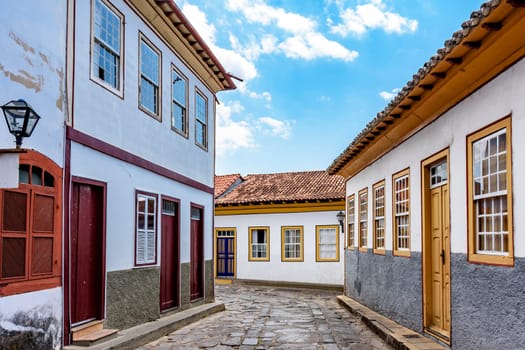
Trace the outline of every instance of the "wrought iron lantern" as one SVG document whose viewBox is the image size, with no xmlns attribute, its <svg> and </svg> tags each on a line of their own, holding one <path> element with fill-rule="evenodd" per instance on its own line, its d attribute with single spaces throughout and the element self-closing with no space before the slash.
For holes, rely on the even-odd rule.
<svg viewBox="0 0 525 350">
<path fill-rule="evenodd" d="M 341 233 L 344 233 L 344 224 L 345 214 L 341 211 L 339 211 L 336 215 L 338 221 L 341 227 Z"/>
<path fill-rule="evenodd" d="M 30 137 L 34 129 L 40 118 L 40 117 L 25 100 L 20 99 L 18 100 L 13 100 L 0 107 L 3 111 L 9 131 L 9 132 L 15 136 L 16 140 L 16 148 L 20 149 L 23 137 Z"/>
</svg>

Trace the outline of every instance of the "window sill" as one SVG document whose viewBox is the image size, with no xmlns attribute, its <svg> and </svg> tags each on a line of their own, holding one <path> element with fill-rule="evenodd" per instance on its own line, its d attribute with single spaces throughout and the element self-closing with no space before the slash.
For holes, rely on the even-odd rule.
<svg viewBox="0 0 525 350">
<path fill-rule="evenodd" d="M 507 256 L 485 255 L 479 254 L 469 253 L 468 262 L 477 264 L 490 265 L 501 266 L 514 267 L 514 256 Z"/>
<path fill-rule="evenodd" d="M 40 279 L 36 279 L 17 282 L 1 282 L 0 293 L 1 297 L 24 293 L 32 292 L 42 290 L 49 289 L 61 286 L 61 276 L 54 276 Z"/>
</svg>

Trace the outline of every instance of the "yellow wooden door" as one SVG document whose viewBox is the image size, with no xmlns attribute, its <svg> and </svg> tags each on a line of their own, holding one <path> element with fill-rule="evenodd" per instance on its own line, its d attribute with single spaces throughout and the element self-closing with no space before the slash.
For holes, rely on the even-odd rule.
<svg viewBox="0 0 525 350">
<path fill-rule="evenodd" d="M 448 340 L 450 335 L 450 247 L 449 220 L 449 202 L 448 183 L 438 187 L 434 187 L 430 191 L 431 206 L 430 211 L 431 244 L 430 272 L 431 276 L 430 306 L 429 315 L 429 330 L 437 333 Z"/>
</svg>

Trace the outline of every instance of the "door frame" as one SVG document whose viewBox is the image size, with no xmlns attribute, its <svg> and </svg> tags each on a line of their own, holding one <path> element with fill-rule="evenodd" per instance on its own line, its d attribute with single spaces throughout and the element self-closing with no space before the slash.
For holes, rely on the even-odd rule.
<svg viewBox="0 0 525 350">
<path fill-rule="evenodd" d="M 205 206 L 192 202 L 190 204 L 190 286 L 190 302 L 198 301 L 205 298 L 205 273 L 206 275 L 205 266 L 205 231 L 204 233 L 205 222 L 204 218 L 205 212 Z M 193 261 L 192 256 L 192 245 L 193 243 L 191 239 L 192 235 L 192 221 L 191 212 L 192 208 L 196 208 L 201 211 L 200 222 L 200 228 L 201 248 L 200 253 L 202 258 L 201 265 L 201 272 L 202 274 L 199 287 L 200 287 L 200 296 L 192 299 L 191 294 L 191 290 L 192 280 L 191 276 L 192 272 L 192 265 Z"/>
<path fill-rule="evenodd" d="M 432 289 L 430 285 L 432 281 L 431 274 L 431 262 L 432 256 L 431 241 L 430 212 L 431 208 L 430 169 L 432 165 L 444 160 L 447 165 L 447 174 L 448 196 L 445 200 L 448 201 L 449 214 L 449 222 L 450 220 L 450 154 L 448 147 L 421 161 L 421 202 L 422 206 L 421 210 L 422 226 L 422 291 L 423 328 L 424 332 L 432 336 L 449 345 L 451 344 L 451 324 L 447 332 L 449 334 L 443 334 L 432 331 L 427 327 L 430 323 L 430 307 Z M 446 265 L 450 272 L 450 221 L 449 223 L 449 240 L 448 247 L 445 247 L 445 253 Z M 448 314 L 451 315 L 451 298 L 449 298 L 448 305 L 444 305 L 448 310 Z M 449 273 L 449 286 L 448 295 L 451 296 L 451 279 Z"/>
<path fill-rule="evenodd" d="M 180 211 L 181 213 L 180 204 L 180 200 L 176 198 L 164 195 L 161 195 L 160 202 L 161 230 L 161 251 L 160 262 L 162 265 L 163 257 L 163 249 L 165 233 L 162 229 L 162 206 L 163 200 L 171 201 L 177 204 L 176 213 L 175 226 L 177 231 L 176 234 L 176 240 L 177 248 L 175 252 L 176 256 L 176 268 L 177 274 L 176 285 L 176 305 L 172 308 L 164 310 L 161 309 L 161 312 L 168 311 L 177 308 L 181 307 L 181 292 L 180 288 L 181 284 L 181 271 L 180 254 L 181 250 L 180 243 L 181 230 L 180 223 Z M 161 279 L 162 277 L 162 266 L 160 266 L 161 269 L 160 274 Z M 162 302 L 159 294 L 159 304 Z M 162 285 L 159 280 L 160 286 Z"/>
<path fill-rule="evenodd" d="M 234 227 L 215 227 L 214 230 L 214 279 L 227 279 L 229 278 L 219 277 L 217 275 L 217 260 L 218 254 L 217 241 L 218 237 L 217 235 L 217 231 L 222 230 L 230 230 L 234 232 L 233 239 L 234 258 L 233 263 L 233 274 L 234 276 L 230 279 L 236 279 L 237 273 L 237 266 L 236 262 L 237 258 L 237 241 L 236 243 L 237 235 L 237 229 Z"/>
<path fill-rule="evenodd" d="M 72 193 L 75 182 L 77 184 L 95 186 L 102 188 L 102 240 L 101 255 L 102 259 L 101 266 L 101 283 L 100 308 L 99 313 L 103 319 L 105 315 L 105 299 L 106 277 L 106 231 L 107 209 L 107 183 L 91 179 L 75 176 L 71 176 L 71 180 L 69 184 L 68 213 L 67 211 L 68 225 L 67 230 L 69 245 L 71 241 L 71 225 Z M 71 317 L 72 303 L 74 302 L 71 297 L 71 285 L 72 281 L 71 270 L 71 250 L 69 247 L 67 256 L 64 257 L 65 270 L 69 273 L 64 273 L 64 327 L 68 330 L 67 339 L 65 339 L 64 343 L 70 343 L 71 339 Z"/>
</svg>

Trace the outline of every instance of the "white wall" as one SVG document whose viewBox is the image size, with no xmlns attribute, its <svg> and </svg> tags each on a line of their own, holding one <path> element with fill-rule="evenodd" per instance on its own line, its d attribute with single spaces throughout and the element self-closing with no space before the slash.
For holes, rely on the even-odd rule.
<svg viewBox="0 0 525 350">
<path fill-rule="evenodd" d="M 190 208 L 192 203 L 204 206 L 204 256 L 206 260 L 211 260 L 213 255 L 212 234 L 213 226 L 213 195 L 202 191 L 186 186 L 150 172 L 144 169 L 122 162 L 73 142 L 71 154 L 71 172 L 73 176 L 83 177 L 107 183 L 106 265 L 106 271 L 113 271 L 134 268 L 135 206 L 135 190 L 139 190 L 159 194 L 159 202 L 163 194 L 180 200 L 180 255 L 181 263 L 190 262 Z M 160 243 L 161 223 L 160 216 L 158 216 L 157 225 L 157 264 L 160 264 Z"/>
<path fill-rule="evenodd" d="M 384 179 L 386 187 L 386 250 L 392 250 L 392 174 L 410 166 L 411 244 L 411 251 L 421 251 L 421 161 L 443 149 L 449 147 L 450 152 L 449 167 L 450 174 L 449 185 L 451 196 L 450 210 L 451 216 L 451 252 L 456 253 L 467 253 L 467 239 L 466 146 L 466 136 L 512 113 L 512 146 L 514 225 L 514 248 L 516 257 L 525 257 L 525 216 L 519 214 L 525 211 L 524 195 L 525 185 L 525 138 L 521 135 L 525 128 L 525 60 L 523 59 L 460 103 L 437 120 L 349 180 L 346 185 L 347 195 L 356 194 L 366 186 L 369 190 L 369 213 L 368 223 L 372 222 L 371 192 L 373 184 Z M 368 236 L 369 248 L 372 243 L 372 230 L 369 229 Z"/>
<path fill-rule="evenodd" d="M 283 214 L 263 214 L 215 216 L 215 228 L 228 227 L 236 227 L 236 263 L 237 269 L 235 278 L 242 279 L 312 283 L 325 284 L 343 284 L 344 277 L 343 270 L 343 258 L 344 235 L 339 233 L 340 262 L 316 262 L 316 225 L 339 225 L 336 216 L 337 211 L 322 212 L 295 213 Z M 304 262 L 281 262 L 281 230 L 281 226 L 304 226 Z M 248 261 L 249 245 L 248 226 L 270 226 L 270 261 Z"/>
<path fill-rule="evenodd" d="M 110 1 L 124 16 L 124 80 L 124 98 L 122 99 L 90 79 L 91 1 L 76 1 L 75 61 L 74 120 L 74 128 L 83 132 L 198 181 L 212 188 L 214 179 L 214 95 L 156 35 L 138 17 L 122 0 Z M 138 109 L 139 58 L 139 30 L 162 52 L 161 112 L 162 123 Z M 172 62 L 189 80 L 189 107 L 188 111 L 189 123 L 189 137 L 185 138 L 171 129 L 171 68 Z M 194 106 L 196 86 L 208 98 L 208 151 L 203 150 L 195 144 Z"/>
<path fill-rule="evenodd" d="M 23 139 L 22 147 L 36 150 L 46 155 L 59 165 L 63 167 L 64 123 L 66 110 L 65 99 L 66 7 L 66 2 L 57 0 L 45 1 L 32 0 L 23 2 L 13 1 L 3 1 L 0 13 L 0 70 L 0 105 L 4 104 L 11 100 L 23 99 L 27 101 L 42 118 L 39 122 L 31 137 Z M 0 148 L 15 148 L 14 137 L 9 132 L 2 112 L 0 123 Z"/>
</svg>

